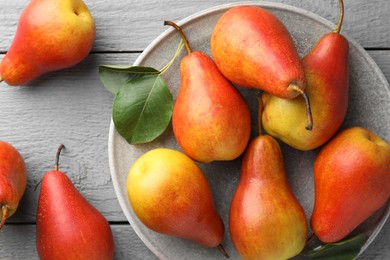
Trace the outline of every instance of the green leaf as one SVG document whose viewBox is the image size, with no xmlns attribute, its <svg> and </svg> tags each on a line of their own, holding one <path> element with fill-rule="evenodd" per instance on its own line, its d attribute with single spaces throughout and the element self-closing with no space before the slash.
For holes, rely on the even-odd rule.
<svg viewBox="0 0 390 260">
<path fill-rule="evenodd" d="M 150 67 L 134 66 L 107 65 L 99 65 L 99 71 L 100 79 L 106 89 L 110 92 L 115 95 L 124 84 L 133 79 L 142 75 L 159 74 L 160 72 L 155 69 Z"/>
<path fill-rule="evenodd" d="M 119 134 L 126 139 L 128 143 L 133 144 L 147 143 L 153 140 L 162 134 L 168 126 L 172 115 L 173 105 L 173 98 L 165 82 L 160 74 L 147 75 L 143 74 L 124 84 L 119 90 L 115 96 L 113 106 L 113 120 L 116 128 Z"/>
<path fill-rule="evenodd" d="M 312 250 L 305 254 L 309 259 L 317 259 L 315 260 L 321 259 L 344 260 L 351 260 L 357 257 L 362 247 L 365 243 L 367 239 L 366 234 L 360 234 L 352 238 L 336 243 L 327 244 L 318 248 Z"/>
</svg>

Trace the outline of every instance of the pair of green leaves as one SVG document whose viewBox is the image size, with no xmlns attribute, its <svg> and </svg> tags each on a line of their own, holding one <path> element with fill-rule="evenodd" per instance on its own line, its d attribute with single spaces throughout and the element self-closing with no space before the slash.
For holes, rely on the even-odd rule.
<svg viewBox="0 0 390 260">
<path fill-rule="evenodd" d="M 161 70 L 157 70 L 151 67 L 133 66 L 101 65 L 99 69 L 100 78 L 105 88 L 114 95 L 115 95 L 112 108 L 112 118 L 115 126 L 119 134 L 130 144 L 138 144 L 151 142 L 163 133 L 171 120 L 173 108 L 173 97 L 167 85 L 161 75 L 168 69 L 180 52 L 183 47 L 183 42 L 180 42 L 175 54 L 171 61 L 165 66 Z"/>
</svg>

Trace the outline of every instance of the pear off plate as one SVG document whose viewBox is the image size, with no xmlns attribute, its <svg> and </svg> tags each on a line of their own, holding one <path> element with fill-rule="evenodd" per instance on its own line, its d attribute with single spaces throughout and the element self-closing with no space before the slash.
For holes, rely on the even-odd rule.
<svg viewBox="0 0 390 260">
<path fill-rule="evenodd" d="M 156 233 L 146 228 L 137 218 L 127 200 L 126 185 L 126 180 L 129 169 L 136 159 L 149 150 L 159 147 L 165 147 L 180 150 L 176 142 L 171 127 L 155 141 L 149 144 L 133 146 L 127 143 L 116 131 L 111 121 L 109 137 L 109 160 L 111 174 L 117 197 L 124 213 L 134 230 L 151 251 L 160 259 L 223 259 L 222 255 L 215 249 L 205 248 L 185 240 Z M 350 42 L 350 82 L 349 109 L 342 128 L 359 125 L 370 129 L 390 143 L 390 96 L 389 85 L 379 68 L 372 59 L 359 44 L 344 34 Z M 261 2 L 241 2 L 218 6 L 190 16 L 178 23 L 182 28 L 188 39 L 193 50 L 200 50 L 211 56 L 209 44 L 212 31 L 219 17 L 230 8 L 237 5 L 258 5 L 274 13 L 286 26 L 293 37 L 299 53 L 303 57 L 319 39 L 323 35 L 335 29 L 335 24 L 307 11 L 294 7 L 281 4 Z M 230 240 L 228 226 L 228 215 L 231 199 L 239 180 L 241 159 L 229 162 L 215 162 L 207 165 L 199 164 L 207 176 L 212 190 L 216 206 L 224 221 L 226 230 L 223 243 L 232 260 L 239 258 Z M 306 214 L 309 220 L 313 207 L 314 192 L 312 175 L 313 167 L 313 162 L 318 151 L 302 152 L 281 144 L 289 182 L 295 194 L 305 210 Z M 134 65 L 151 66 L 158 69 L 163 67 L 173 56 L 181 37 L 172 27 L 168 29 L 154 40 L 137 59 Z M 390 200 L 386 205 L 358 228 L 357 233 L 364 232 L 370 237 L 362 249 L 362 253 L 374 239 L 384 224 L 390 213 Z M 184 49 L 181 55 L 163 76 L 175 98 L 178 92 L 180 81 L 179 66 L 181 58 L 187 54 Z M 257 103 L 255 90 L 239 88 L 251 108 L 252 118 L 252 138 L 256 132 Z"/>
</svg>

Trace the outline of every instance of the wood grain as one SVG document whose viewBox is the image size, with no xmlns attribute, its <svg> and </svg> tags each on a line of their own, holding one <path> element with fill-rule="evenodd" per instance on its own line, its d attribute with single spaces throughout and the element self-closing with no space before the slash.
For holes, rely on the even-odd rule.
<svg viewBox="0 0 390 260">
<path fill-rule="evenodd" d="M 35 225 L 19 225 L 11 224 L 4 227 L 4 229 L 0 231 L 0 244 L 1 242 L 0 253 L 1 259 L 7 260 L 28 259 L 39 259 L 37 255 L 35 244 Z M 115 246 L 115 259 L 120 260 L 152 260 L 157 259 L 153 254 L 143 243 L 137 236 L 130 225 L 110 225 L 113 233 Z M 389 250 L 390 244 L 388 237 L 390 237 L 390 225 L 386 225 L 379 234 L 377 238 L 359 257 L 359 259 L 366 260 L 382 260 L 389 259 L 390 254 Z M 379 243 L 379 241 L 387 241 L 387 243 Z"/>
<path fill-rule="evenodd" d="M 108 134 L 111 117 L 111 108 L 113 97 L 103 86 L 98 76 L 98 65 L 109 63 L 131 65 L 139 54 L 123 54 L 119 55 L 105 54 L 92 54 L 80 64 L 70 69 L 44 75 L 27 86 L 23 87 L 10 87 L 3 83 L 0 89 L 0 102 L 1 106 L 0 115 L 0 139 L 8 141 L 21 151 L 27 165 L 28 179 L 26 194 L 21 201 L 20 210 L 9 220 L 19 222 L 24 221 L 31 222 L 35 221 L 35 214 L 39 193 L 39 189 L 34 193 L 34 188 L 38 184 L 44 173 L 54 168 L 55 156 L 58 147 L 62 142 L 66 148 L 60 158 L 60 170 L 66 172 L 80 192 L 111 221 L 123 221 L 124 219 L 112 186 L 108 162 Z"/>
<path fill-rule="evenodd" d="M 175 1 L 171 0 L 161 1 L 127 1 L 127 5 L 120 1 L 111 1 L 108 5 L 106 0 L 87 0 L 85 1 L 96 21 L 97 35 L 94 50 L 99 52 L 110 51 L 120 52 L 127 51 L 141 51 L 155 38 L 167 28 L 163 26 L 163 20 L 179 21 L 190 15 L 212 7 L 230 2 L 241 2 L 236 0 L 227 1 L 221 0 L 203 1 Z M 345 18 L 342 32 L 354 39 L 366 48 L 390 48 L 390 32 L 389 28 L 390 20 L 390 6 L 387 0 L 374 0 L 370 1 L 362 0 L 344 0 L 345 10 Z M 0 24 L 0 52 L 5 52 L 10 45 L 14 35 L 19 17 L 28 0 L 2 0 L 2 7 L 0 13 L 2 20 Z M 316 14 L 336 24 L 339 17 L 339 10 L 338 1 L 308 0 L 276 0 L 263 2 L 273 2 L 286 4 L 301 8 Z"/>
</svg>

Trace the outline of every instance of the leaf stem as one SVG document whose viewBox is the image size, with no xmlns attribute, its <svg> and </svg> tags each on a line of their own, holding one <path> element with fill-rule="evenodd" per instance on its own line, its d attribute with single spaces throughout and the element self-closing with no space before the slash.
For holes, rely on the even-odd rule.
<svg viewBox="0 0 390 260">
<path fill-rule="evenodd" d="M 229 258 L 230 258 L 223 245 L 221 244 L 220 243 L 217 247 L 220 252 L 224 257 Z"/>
<path fill-rule="evenodd" d="M 343 0 L 339 0 L 340 11 L 340 15 L 339 19 L 335 32 L 339 34 L 340 33 L 343 21 L 344 13 L 344 7 Z"/>
<path fill-rule="evenodd" d="M 183 32 L 182 31 L 182 30 L 178 25 L 171 21 L 164 21 L 164 25 L 169 25 L 175 28 L 179 33 L 184 42 L 185 46 L 187 50 L 187 51 L 189 55 L 192 51 L 188 42 Z"/>
<path fill-rule="evenodd" d="M 160 70 L 160 74 L 162 74 L 169 68 L 180 53 L 184 46 L 183 40 L 181 38 L 181 40 L 172 59 Z"/>
</svg>

